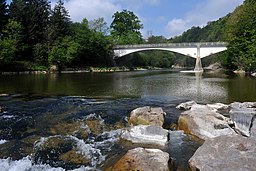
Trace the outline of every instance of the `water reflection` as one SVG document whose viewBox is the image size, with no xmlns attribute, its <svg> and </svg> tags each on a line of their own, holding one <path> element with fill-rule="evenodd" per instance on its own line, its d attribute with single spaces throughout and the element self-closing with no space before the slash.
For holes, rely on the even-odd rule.
<svg viewBox="0 0 256 171">
<path fill-rule="evenodd" d="M 164 71 L 150 71 L 130 72 L 108 73 L 86 73 L 66 74 L 32 75 L 1 75 L 0 78 L 2 80 L 0 84 L 0 93 L 15 94 L 34 94 L 42 96 L 84 96 L 92 98 L 139 98 L 148 97 L 172 99 L 176 97 L 204 103 L 215 102 L 221 102 L 228 103 L 234 101 L 251 101 L 256 100 L 256 80 L 248 77 L 233 77 L 225 78 L 211 75 L 204 73 L 202 75 L 198 73 L 186 73 L 174 72 L 170 70 Z"/>
</svg>

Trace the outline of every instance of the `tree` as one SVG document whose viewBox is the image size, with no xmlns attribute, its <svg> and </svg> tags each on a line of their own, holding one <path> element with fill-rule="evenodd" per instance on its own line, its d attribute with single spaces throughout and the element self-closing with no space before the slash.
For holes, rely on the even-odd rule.
<svg viewBox="0 0 256 171">
<path fill-rule="evenodd" d="M 53 44 L 55 40 L 64 38 L 66 36 L 70 35 L 70 23 L 71 25 L 70 17 L 68 12 L 64 6 L 64 1 L 62 0 L 58 0 L 58 1 L 54 8 L 50 17 L 50 27 L 48 33 L 50 44 Z"/>
<path fill-rule="evenodd" d="M 103 34 L 104 35 L 108 35 L 109 31 L 109 29 L 106 22 L 103 17 L 90 21 L 89 22 L 89 28 L 94 31 L 97 32 L 99 32 Z"/>
<path fill-rule="evenodd" d="M 0 0 L 0 37 L 2 37 L 2 32 L 3 28 L 7 22 L 7 18 L 8 20 L 7 15 L 7 9 L 6 0 Z"/>
<path fill-rule="evenodd" d="M 138 18 L 133 12 L 125 10 L 121 11 L 123 12 L 117 12 L 112 16 L 113 20 L 110 26 L 111 30 L 111 34 L 114 38 L 117 44 L 138 44 L 142 42 L 142 36 L 140 32 L 140 31 L 143 27 L 140 20 Z"/>
<path fill-rule="evenodd" d="M 166 43 L 167 43 L 167 39 L 163 36 L 150 36 L 148 39 L 147 43 L 151 44 Z"/>
<path fill-rule="evenodd" d="M 4 27 L 3 32 L 5 36 L 4 38 L 0 39 L 0 63 L 3 64 L 7 64 L 12 62 L 15 58 L 15 54 L 18 50 L 19 46 L 20 46 L 21 34 L 22 27 L 20 23 L 14 20 L 9 19 L 7 25 Z"/>
<path fill-rule="evenodd" d="M 47 53 L 43 53 L 45 54 L 43 58 L 36 56 L 34 55 L 38 53 L 33 52 L 35 48 L 37 48 L 40 43 L 41 48 L 42 47 L 46 45 L 47 39 L 47 32 L 49 25 L 49 21 L 50 5 L 48 0 L 13 0 L 10 5 L 10 18 L 20 23 L 23 29 L 22 32 L 22 44 L 26 45 L 26 49 L 24 49 L 19 53 L 23 55 L 23 60 L 36 61 L 40 63 L 45 63 L 47 60 Z"/>
<path fill-rule="evenodd" d="M 70 37 L 66 36 L 68 37 L 65 37 L 61 40 L 57 40 L 49 53 L 49 63 L 52 64 L 56 64 L 61 69 L 63 66 L 72 62 L 76 56 L 78 49 L 79 45 Z"/>
<path fill-rule="evenodd" d="M 112 63 L 112 40 L 101 32 L 97 32 L 95 29 L 91 30 L 89 28 L 89 23 L 87 19 L 82 19 L 84 20 L 80 23 L 76 23 L 72 24 L 72 33 L 75 40 L 79 45 L 77 58 L 75 59 L 74 63 L 78 65 L 87 66 L 110 66 Z"/>
<path fill-rule="evenodd" d="M 39 43 L 46 43 L 47 39 L 47 31 L 49 24 L 50 5 L 48 1 L 49 0 L 30 0 L 28 4 L 27 2 L 27 17 L 28 22 L 29 22 L 27 27 L 29 36 L 29 43 L 34 44 L 32 45 Z"/>
<path fill-rule="evenodd" d="M 243 5 L 238 7 L 235 11 L 231 16 L 229 22 L 228 20 L 229 28 L 229 39 L 228 54 L 233 57 L 232 62 L 239 69 L 245 70 L 248 71 L 256 70 L 256 47 L 255 49 L 256 43 L 256 31 L 255 27 L 256 23 L 256 15 L 255 17 L 256 9 L 256 2 L 251 0 L 245 0 Z"/>
</svg>

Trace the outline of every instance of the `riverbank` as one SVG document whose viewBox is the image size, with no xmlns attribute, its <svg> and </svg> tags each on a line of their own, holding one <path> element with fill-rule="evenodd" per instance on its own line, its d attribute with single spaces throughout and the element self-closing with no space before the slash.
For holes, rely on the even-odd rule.
<svg viewBox="0 0 256 171">
<path fill-rule="evenodd" d="M 66 68 L 62 70 L 58 70 L 57 68 L 53 67 L 52 67 L 48 70 L 29 71 L 0 71 L 0 75 L 16 75 L 33 74 L 41 74 L 60 73 L 77 73 L 96 72 L 124 72 L 135 71 L 154 70 L 162 70 L 165 68 L 151 67 L 136 67 L 128 68 L 123 66 L 121 67 L 97 67 L 79 68 Z"/>
</svg>

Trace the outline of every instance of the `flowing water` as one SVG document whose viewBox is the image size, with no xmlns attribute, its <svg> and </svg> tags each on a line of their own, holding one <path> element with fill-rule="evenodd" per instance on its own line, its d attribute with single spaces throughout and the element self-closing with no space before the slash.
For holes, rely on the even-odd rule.
<svg viewBox="0 0 256 171">
<path fill-rule="evenodd" d="M 20 170 L 103 170 L 123 154 L 132 146 L 120 144 L 119 139 L 120 129 L 127 126 L 127 118 L 132 109 L 144 106 L 162 107 L 167 114 L 166 128 L 173 130 L 172 125 L 176 124 L 180 112 L 174 108 L 181 102 L 189 100 L 194 100 L 199 103 L 213 103 L 217 102 L 228 103 L 236 101 L 256 101 L 256 79 L 251 77 L 206 74 L 198 75 L 190 73 L 181 73 L 176 71 L 166 70 L 164 71 L 146 71 L 103 73 L 83 73 L 61 74 L 29 75 L 0 75 L 0 106 L 4 107 L 4 112 L 0 113 L 0 170 Z M 180 168 L 186 169 L 187 161 L 202 142 L 195 141 L 192 137 L 173 131 L 167 146 L 162 149 L 170 154 L 175 166 L 174 170 Z"/>
</svg>

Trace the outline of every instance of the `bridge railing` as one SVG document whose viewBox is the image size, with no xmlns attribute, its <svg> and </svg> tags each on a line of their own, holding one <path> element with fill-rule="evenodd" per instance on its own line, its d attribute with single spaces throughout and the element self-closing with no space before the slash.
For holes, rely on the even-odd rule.
<svg viewBox="0 0 256 171">
<path fill-rule="evenodd" d="M 170 43 L 154 44 L 145 44 L 129 45 L 117 45 L 113 48 L 116 49 L 132 49 L 137 48 L 135 49 L 142 48 L 161 48 L 180 47 L 198 47 L 196 46 L 205 47 L 203 46 L 209 47 L 213 46 L 211 47 L 227 46 L 227 43 L 225 42 L 194 42 L 190 43 Z"/>
</svg>

